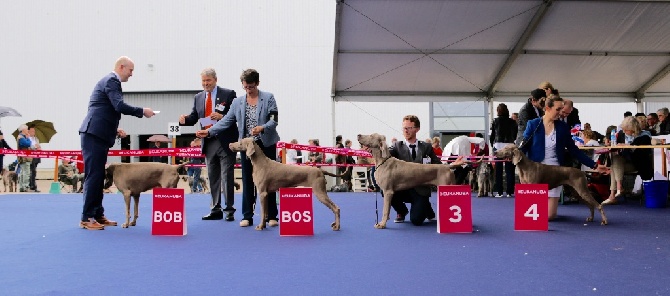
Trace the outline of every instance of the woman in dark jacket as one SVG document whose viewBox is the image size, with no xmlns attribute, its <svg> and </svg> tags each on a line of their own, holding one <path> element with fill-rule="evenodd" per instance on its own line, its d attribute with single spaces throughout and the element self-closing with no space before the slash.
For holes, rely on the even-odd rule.
<svg viewBox="0 0 670 296">
<path fill-rule="evenodd" d="M 637 171 L 642 180 L 649 180 L 653 178 L 653 152 L 651 148 L 630 148 L 626 149 L 620 149 L 620 151 L 612 151 L 612 171 L 610 189 L 611 193 L 608 199 L 602 202 L 602 205 L 615 204 L 618 198 L 621 194 L 623 177 L 625 173 L 629 173 Z M 622 131 L 617 134 L 617 145 L 651 145 L 651 135 L 648 131 L 640 129 L 639 123 L 634 116 L 627 116 L 621 124 Z"/>
<path fill-rule="evenodd" d="M 504 103 L 500 103 L 497 107 L 497 118 L 494 119 L 491 126 L 491 132 L 490 141 L 494 151 L 500 150 L 501 149 L 508 145 L 513 145 L 517 135 L 517 125 L 515 121 L 509 117 L 509 111 L 507 107 Z M 515 166 L 510 162 L 505 162 L 499 161 L 495 163 L 495 181 L 493 191 L 497 193 L 496 197 L 502 197 L 503 187 L 503 167 L 506 175 L 506 191 L 508 198 L 513 196 L 515 181 Z"/>
</svg>

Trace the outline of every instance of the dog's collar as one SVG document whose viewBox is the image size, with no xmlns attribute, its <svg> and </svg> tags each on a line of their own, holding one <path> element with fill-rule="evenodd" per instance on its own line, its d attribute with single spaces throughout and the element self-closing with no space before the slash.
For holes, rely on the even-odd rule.
<svg viewBox="0 0 670 296">
<path fill-rule="evenodd" d="M 386 158 L 380 163 L 381 164 L 375 166 L 375 169 L 377 169 L 383 165 L 386 161 L 387 160 L 391 158 L 391 156 L 390 156 Z"/>
</svg>

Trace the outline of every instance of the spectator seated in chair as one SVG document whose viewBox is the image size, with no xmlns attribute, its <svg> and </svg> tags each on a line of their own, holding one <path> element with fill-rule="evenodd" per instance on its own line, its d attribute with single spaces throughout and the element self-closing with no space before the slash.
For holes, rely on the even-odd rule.
<svg viewBox="0 0 670 296">
<path fill-rule="evenodd" d="M 649 148 L 629 148 L 625 149 L 612 149 L 612 169 L 609 198 L 602 202 L 603 205 L 615 204 L 622 193 L 624 173 L 638 172 L 642 180 L 649 180 L 653 178 L 653 149 Z M 627 116 L 621 124 L 622 131 L 616 134 L 616 145 L 651 145 L 651 135 L 648 131 L 640 129 L 639 122 L 635 117 Z"/>
<path fill-rule="evenodd" d="M 82 192 L 83 180 L 83 174 L 79 174 L 79 172 L 75 165 L 74 166 L 69 158 L 64 158 L 62 164 L 58 166 L 59 181 L 64 185 L 72 185 L 72 191 Z M 78 182 L 80 185 L 79 187 L 77 186 Z"/>
</svg>

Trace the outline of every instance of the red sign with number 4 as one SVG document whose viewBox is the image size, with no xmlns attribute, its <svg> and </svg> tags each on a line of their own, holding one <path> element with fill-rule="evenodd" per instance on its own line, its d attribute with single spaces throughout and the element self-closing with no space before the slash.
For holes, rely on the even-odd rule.
<svg viewBox="0 0 670 296">
<path fill-rule="evenodd" d="M 471 190 L 468 185 L 450 185 L 446 186 L 438 186 L 437 207 L 437 233 L 472 233 L 473 226 L 472 219 L 472 211 Z"/>
<path fill-rule="evenodd" d="M 515 184 L 515 218 L 514 229 L 520 231 L 548 231 L 548 184 Z"/>
</svg>

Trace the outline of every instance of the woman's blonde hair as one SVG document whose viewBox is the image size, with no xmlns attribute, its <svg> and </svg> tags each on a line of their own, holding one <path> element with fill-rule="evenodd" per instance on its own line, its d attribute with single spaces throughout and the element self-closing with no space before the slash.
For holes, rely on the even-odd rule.
<svg viewBox="0 0 670 296">
<path fill-rule="evenodd" d="M 440 138 L 436 136 L 437 137 L 433 137 L 432 140 L 432 144 L 436 144 L 439 145 L 440 143 Z"/>
<path fill-rule="evenodd" d="M 547 81 L 545 81 L 539 84 L 538 88 L 543 89 L 550 88 L 551 90 L 555 90 L 554 89 L 553 85 L 549 82 Z"/>
<path fill-rule="evenodd" d="M 633 135 L 636 136 L 640 134 L 641 130 L 638 120 L 634 117 L 632 116 L 628 116 L 623 119 L 623 120 L 621 124 L 621 128 L 626 130 L 630 130 L 633 131 Z"/>
</svg>

